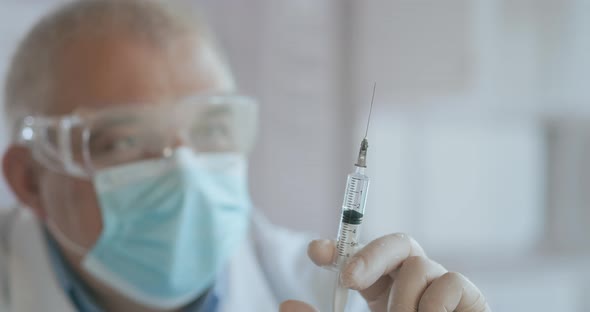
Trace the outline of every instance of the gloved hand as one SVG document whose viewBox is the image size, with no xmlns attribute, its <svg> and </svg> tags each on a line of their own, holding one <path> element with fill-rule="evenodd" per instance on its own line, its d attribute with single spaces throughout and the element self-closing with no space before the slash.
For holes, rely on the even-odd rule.
<svg viewBox="0 0 590 312">
<path fill-rule="evenodd" d="M 427 258 L 422 248 L 410 237 L 404 234 L 392 234 L 377 239 L 368 244 L 351 258 L 341 272 L 341 280 L 344 286 L 357 290 L 366 300 L 372 312 L 406 312 L 410 311 L 427 312 L 442 312 L 446 311 L 465 312 L 492 312 L 478 288 L 460 273 L 449 272 L 439 264 Z M 326 240 L 315 240 L 310 243 L 308 249 L 308 255 L 317 266 L 330 266 L 336 250 L 334 241 Z M 285 301 L 280 308 L 280 312 L 305 312 L 318 310 L 307 304 L 297 301 Z"/>
</svg>

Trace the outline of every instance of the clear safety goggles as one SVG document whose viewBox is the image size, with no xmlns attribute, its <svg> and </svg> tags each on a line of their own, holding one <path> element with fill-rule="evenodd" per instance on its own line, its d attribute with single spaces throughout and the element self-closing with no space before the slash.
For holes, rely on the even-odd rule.
<svg viewBox="0 0 590 312">
<path fill-rule="evenodd" d="M 170 156 L 178 146 L 189 146 L 197 153 L 247 153 L 253 144 L 257 129 L 257 102 L 249 97 L 234 95 L 201 95 L 187 98 L 172 105 L 135 106 L 117 107 L 89 113 L 77 112 L 70 115 L 55 117 L 31 116 L 24 118 L 17 133 L 19 142 L 31 148 L 34 158 L 48 168 L 78 177 L 89 178 L 98 170 L 139 161 Z"/>
</svg>

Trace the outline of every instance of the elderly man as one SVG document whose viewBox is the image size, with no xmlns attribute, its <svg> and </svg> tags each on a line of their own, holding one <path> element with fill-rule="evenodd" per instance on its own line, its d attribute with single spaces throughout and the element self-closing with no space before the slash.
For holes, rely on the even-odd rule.
<svg viewBox="0 0 590 312">
<path fill-rule="evenodd" d="M 3 173 L 22 207 L 0 216 L 1 243 L 0 254 L 0 308 L 11 311 L 274 311 L 286 299 L 306 300 L 285 302 L 279 308 L 284 311 L 330 310 L 335 274 L 313 266 L 306 253 L 317 266 L 330 266 L 335 250 L 334 241 L 320 240 L 309 243 L 307 238 L 273 226 L 251 209 L 246 180 L 246 154 L 254 136 L 256 105 L 252 99 L 237 95 L 231 73 L 216 48 L 211 34 L 193 15 L 161 3 L 135 0 L 91 0 L 70 3 L 41 20 L 24 39 L 15 55 L 7 78 L 5 108 L 14 139 L 3 158 Z M 418 244 L 406 235 L 394 234 L 377 239 L 360 250 L 341 271 L 342 284 L 357 291 L 349 304 L 358 306 L 357 310 L 388 311 L 447 311 L 472 312 L 490 311 L 478 289 L 460 274 L 447 272 L 442 266 L 427 258 Z"/>
</svg>

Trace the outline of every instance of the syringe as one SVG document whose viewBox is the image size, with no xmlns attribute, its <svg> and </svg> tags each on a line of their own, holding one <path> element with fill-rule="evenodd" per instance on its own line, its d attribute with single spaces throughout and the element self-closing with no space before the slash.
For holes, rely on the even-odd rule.
<svg viewBox="0 0 590 312">
<path fill-rule="evenodd" d="M 354 171 L 348 175 L 344 196 L 336 248 L 337 252 L 334 261 L 335 267 L 340 271 L 344 266 L 352 255 L 357 251 L 359 244 L 360 227 L 365 213 L 365 208 L 369 183 L 369 176 L 365 175 L 368 144 L 367 136 L 375 92 L 376 84 L 374 84 L 373 93 L 367 126 L 365 136 L 361 143 L 359 152 Z M 333 311 L 338 312 L 344 311 L 347 302 L 349 289 L 341 286 L 339 273 L 334 294 Z"/>
</svg>

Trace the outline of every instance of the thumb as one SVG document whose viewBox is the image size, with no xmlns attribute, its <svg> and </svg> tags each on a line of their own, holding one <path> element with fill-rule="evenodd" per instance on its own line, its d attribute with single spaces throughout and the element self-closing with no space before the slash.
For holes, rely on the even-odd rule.
<svg viewBox="0 0 590 312">
<path fill-rule="evenodd" d="M 281 304 L 279 308 L 279 312 L 320 312 L 312 306 L 308 304 L 301 301 L 291 300 L 287 300 Z"/>
</svg>

